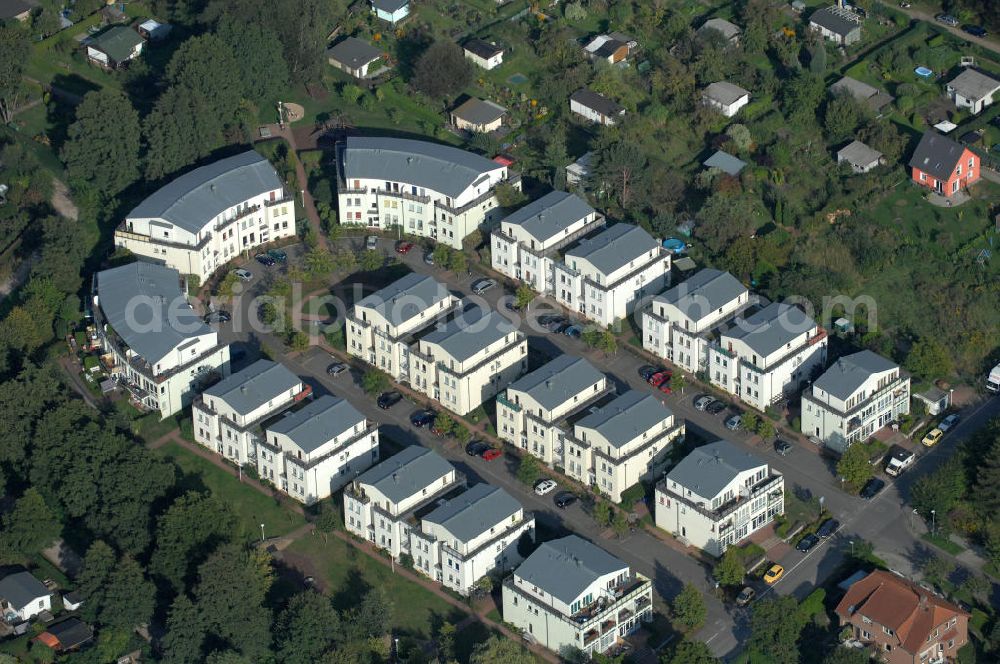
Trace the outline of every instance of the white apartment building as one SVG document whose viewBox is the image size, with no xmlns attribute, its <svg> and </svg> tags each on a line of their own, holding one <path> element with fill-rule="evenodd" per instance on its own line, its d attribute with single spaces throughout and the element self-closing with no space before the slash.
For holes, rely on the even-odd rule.
<svg viewBox="0 0 1000 664">
<path fill-rule="evenodd" d="M 784 513 L 784 480 L 781 474 L 768 468 L 768 464 L 728 441 L 722 440 L 695 449 L 670 471 L 657 485 L 655 491 L 655 522 L 658 527 L 671 533 L 685 543 L 702 549 L 713 556 L 721 556 L 729 546 L 737 545 L 758 530 L 772 522 L 775 516 Z"/>
<path fill-rule="evenodd" d="M 204 323 L 186 299 L 187 288 L 176 269 L 144 262 L 137 262 L 102 271 L 96 275 L 93 290 L 94 319 L 103 349 L 102 362 L 111 377 L 125 387 L 134 402 L 142 408 L 159 411 L 162 417 L 173 415 L 191 403 L 195 393 L 211 377 L 227 376 L 230 370 L 230 350 L 228 344 L 220 343 L 217 332 Z"/>
<path fill-rule="evenodd" d="M 590 655 L 604 652 L 652 619 L 652 583 L 648 578 L 631 570 L 627 563 L 575 535 L 543 543 L 504 581 L 502 589 L 502 619 L 519 629 L 527 639 L 560 654 L 577 649 Z"/>
<path fill-rule="evenodd" d="M 415 336 L 453 312 L 459 301 L 445 285 L 428 276 L 411 273 L 388 286 L 358 301 L 351 310 L 346 326 L 347 352 L 387 373 L 396 381 L 408 381 L 410 377 L 410 346 Z"/>
<path fill-rule="evenodd" d="M 196 398 L 191 408 L 195 441 L 239 465 L 249 463 L 257 467 L 257 450 L 262 422 L 311 394 L 311 389 L 286 367 L 273 361 L 261 359 L 209 388 Z"/>
<path fill-rule="evenodd" d="M 623 319 L 634 310 L 639 300 L 662 289 L 669 282 L 670 254 L 642 228 L 627 224 L 615 224 L 592 238 L 585 239 L 566 251 L 563 262 L 554 265 L 555 297 L 559 303 L 602 326 L 606 326 Z"/>
<path fill-rule="evenodd" d="M 496 311 L 483 312 L 475 307 L 422 337 L 410 348 L 410 385 L 458 415 L 467 414 L 492 397 L 527 370 L 527 341 L 525 335 Z"/>
<path fill-rule="evenodd" d="M 897 364 L 868 350 L 840 358 L 818 378 L 802 395 L 801 430 L 803 434 L 820 441 L 835 451 L 843 452 L 853 443 L 866 440 L 879 430 L 909 413 L 910 393 L 910 377 L 901 371 Z"/>
<path fill-rule="evenodd" d="M 164 264 L 184 274 L 196 275 L 203 283 L 217 269 L 244 252 L 249 253 L 262 245 L 296 235 L 294 196 L 286 191 L 273 166 L 259 153 L 251 150 L 195 169 L 178 177 L 147 198 L 129 213 L 115 233 L 115 244 L 149 260 Z"/>
<path fill-rule="evenodd" d="M 503 183 L 520 190 L 520 176 L 510 173 L 503 164 L 457 148 L 419 140 L 367 137 L 349 137 L 337 146 L 339 223 L 385 229 L 396 225 L 412 235 L 431 238 L 461 250 L 463 237 L 498 219 L 503 215 L 495 194 L 496 186 Z"/>
<path fill-rule="evenodd" d="M 643 348 L 659 357 L 670 361 L 689 372 L 696 373 L 707 368 L 707 353 L 714 329 L 746 307 L 751 299 L 748 289 L 729 273 L 713 269 L 703 269 L 686 281 L 655 297 L 649 309 L 642 313 Z"/>
<path fill-rule="evenodd" d="M 258 450 L 258 468 L 260 476 L 269 480 L 290 496 L 307 505 L 328 497 L 368 469 L 379 460 L 379 438 L 377 425 L 370 421 L 345 399 L 324 394 L 299 410 L 288 413 L 267 425 Z"/>
<path fill-rule="evenodd" d="M 415 526 L 413 513 L 422 507 L 435 503 L 448 494 L 464 486 L 465 480 L 454 467 L 434 451 L 418 446 L 409 446 L 399 453 L 368 470 L 356 478 L 345 488 L 343 496 L 346 529 L 353 534 L 366 540 L 387 551 L 396 561 L 404 554 L 410 554 L 410 532 Z"/>
<path fill-rule="evenodd" d="M 492 232 L 491 262 L 494 269 L 513 279 L 522 281 L 538 293 L 551 294 L 555 290 L 554 264 L 559 261 L 558 251 L 595 230 L 604 226 L 606 220 L 581 198 L 573 194 L 554 190 L 501 220 L 500 227 Z"/>
<path fill-rule="evenodd" d="M 420 528 L 410 529 L 410 550 L 416 571 L 463 595 L 469 595 L 479 580 L 495 572 L 501 576 L 523 560 L 517 549 L 523 534 L 534 539 L 534 518 L 519 502 L 503 489 L 485 484 L 477 484 L 454 498 L 444 501 L 420 519 Z"/>
<path fill-rule="evenodd" d="M 643 479 L 657 474 L 666 461 L 666 451 L 670 443 L 685 432 L 685 422 L 676 423 L 673 413 L 654 395 L 629 390 L 604 406 L 597 408 L 575 423 L 572 434 L 564 434 L 564 471 L 570 477 L 598 489 L 614 503 L 620 502 L 622 493 Z"/>
<path fill-rule="evenodd" d="M 501 439 L 538 458 L 551 467 L 563 463 L 563 437 L 568 429 L 567 419 L 585 410 L 610 393 L 613 389 L 606 376 L 583 357 L 561 355 L 538 369 L 512 383 L 503 394 L 498 394 L 496 400 L 498 435 Z"/>
<path fill-rule="evenodd" d="M 826 331 L 796 306 L 782 303 L 772 303 L 748 317 L 736 319 L 727 330 L 720 332 L 719 340 L 708 349 L 709 377 L 712 384 L 737 397 L 749 405 L 762 411 L 782 398 L 797 391 L 812 378 L 813 373 L 825 364 L 828 340 Z"/>
</svg>

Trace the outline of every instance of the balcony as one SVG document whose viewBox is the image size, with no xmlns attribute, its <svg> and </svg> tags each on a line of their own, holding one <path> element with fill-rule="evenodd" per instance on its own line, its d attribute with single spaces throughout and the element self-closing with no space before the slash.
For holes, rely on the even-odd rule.
<svg viewBox="0 0 1000 664">
<path fill-rule="evenodd" d="M 770 503 L 783 495 L 783 489 L 777 487 L 783 483 L 783 476 L 778 472 L 772 469 L 771 474 L 761 482 L 751 488 L 747 494 L 740 495 L 715 509 L 708 507 L 703 503 L 696 503 L 666 488 L 666 480 L 662 480 L 658 487 L 672 499 L 682 503 L 686 506 L 693 509 L 704 516 L 715 521 L 719 521 L 725 519 L 743 506 L 766 493 Z M 720 532 L 726 528 L 730 524 L 720 525 Z"/>
<path fill-rule="evenodd" d="M 496 401 L 500 404 L 505 406 L 514 412 L 520 412 L 522 408 L 520 405 L 511 401 L 506 398 L 505 394 L 498 394 L 496 397 Z"/>
<path fill-rule="evenodd" d="M 217 232 L 228 226 L 249 216 L 252 215 L 261 210 L 261 205 L 254 205 L 238 211 L 234 217 L 222 220 L 214 225 L 213 230 Z"/>
<path fill-rule="evenodd" d="M 269 200 L 264 202 L 264 207 L 273 207 L 279 205 L 290 203 L 294 203 L 294 197 L 287 194 L 285 191 L 282 198 L 274 200 Z"/>
</svg>

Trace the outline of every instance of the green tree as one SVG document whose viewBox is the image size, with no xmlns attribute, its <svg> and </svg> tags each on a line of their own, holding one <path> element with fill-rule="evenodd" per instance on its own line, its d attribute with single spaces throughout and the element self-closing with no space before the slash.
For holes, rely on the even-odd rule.
<svg viewBox="0 0 1000 664">
<path fill-rule="evenodd" d="M 645 172 L 647 158 L 639 145 L 612 132 L 604 132 L 599 136 L 591 162 L 590 173 L 591 188 L 595 191 L 604 191 L 608 197 L 614 199 L 621 208 L 626 209 L 631 205 L 639 187 L 641 175 Z"/>
<path fill-rule="evenodd" d="M 950 355 L 941 343 L 934 337 L 922 337 L 912 345 L 904 363 L 907 369 L 925 380 L 933 380 L 948 376 L 952 371 L 953 363 Z"/>
<path fill-rule="evenodd" d="M 274 31 L 265 24 L 250 22 L 227 13 L 220 20 L 216 33 L 229 47 L 239 65 L 240 77 L 243 87 L 243 96 L 258 103 L 271 105 L 278 101 L 278 97 L 289 85 L 290 75 L 283 51 L 281 42 Z"/>
<path fill-rule="evenodd" d="M 530 454 L 524 453 L 521 457 L 518 465 L 517 474 L 518 479 L 526 485 L 532 486 L 541 478 L 541 469 L 537 458 Z"/>
<path fill-rule="evenodd" d="M 174 601 L 169 610 L 166 627 L 166 632 L 162 640 L 163 661 L 168 664 L 199 664 L 205 660 L 202 649 L 207 633 L 208 628 L 207 619 L 187 595 L 182 593 Z"/>
<path fill-rule="evenodd" d="M 760 418 L 756 413 L 748 411 L 743 414 L 741 418 L 741 427 L 746 431 L 755 433 L 760 423 Z"/>
<path fill-rule="evenodd" d="M 687 583 L 671 603 L 672 622 L 681 632 L 688 633 L 697 630 L 704 622 L 707 615 L 707 610 L 700 591 L 692 583 Z"/>
<path fill-rule="evenodd" d="M 196 570 L 220 544 L 231 541 L 239 523 L 231 508 L 210 495 L 188 492 L 175 500 L 165 513 L 156 520 L 156 547 L 150 559 L 149 570 L 164 580 L 177 592 L 184 590 L 193 582 Z"/>
<path fill-rule="evenodd" d="M 534 300 L 537 295 L 527 284 L 523 283 L 519 285 L 515 294 L 516 304 L 517 308 L 522 310 L 527 309 L 528 305 Z"/>
<path fill-rule="evenodd" d="M 501 183 L 496 186 L 494 190 L 499 206 L 506 210 L 511 211 L 523 205 L 527 200 L 527 196 L 519 189 L 508 183 Z"/>
<path fill-rule="evenodd" d="M 333 608 L 328 598 L 314 591 L 306 591 L 292 597 L 285 609 L 277 617 L 276 641 L 278 658 L 282 664 L 310 664 L 321 661 L 324 655 L 342 640 L 342 633 L 340 616 Z"/>
<path fill-rule="evenodd" d="M 103 590 L 102 603 L 98 610 L 97 621 L 103 626 L 121 630 L 131 630 L 140 625 L 148 625 L 154 612 L 156 596 L 156 588 L 146 577 L 142 568 L 132 557 L 124 556 L 108 577 L 107 585 Z"/>
<path fill-rule="evenodd" d="M 371 395 L 375 395 L 384 391 L 389 387 L 390 383 L 388 375 L 381 371 L 376 369 L 371 369 L 366 371 L 362 378 L 362 387 L 367 394 Z"/>
<path fill-rule="evenodd" d="M 467 258 L 464 252 L 459 250 L 451 252 L 449 259 L 448 267 L 452 272 L 459 273 L 464 272 L 468 270 Z"/>
<path fill-rule="evenodd" d="M 452 622 L 445 621 L 438 630 L 437 643 L 438 659 L 443 662 L 448 662 L 456 660 L 456 650 L 455 646 L 456 634 L 456 627 Z"/>
<path fill-rule="evenodd" d="M 372 272 L 379 269 L 383 266 L 384 260 L 381 254 L 374 250 L 367 250 L 362 253 L 359 262 L 359 268 L 365 272 Z"/>
<path fill-rule="evenodd" d="M 672 376 L 671 380 L 672 390 L 683 394 L 685 389 L 687 385 L 687 379 L 685 375 L 678 372 Z"/>
<path fill-rule="evenodd" d="M 13 121 L 13 112 L 18 106 L 23 93 L 22 74 L 30 53 L 30 46 L 27 32 L 15 25 L 0 25 L 0 119 L 5 124 Z"/>
<path fill-rule="evenodd" d="M 826 656 L 822 661 L 822 664 L 870 664 L 871 660 L 868 651 L 842 647 L 831 648 Z"/>
<path fill-rule="evenodd" d="M 610 525 L 613 515 L 613 509 L 610 504 L 602 500 L 596 500 L 593 510 L 593 515 L 596 522 L 603 527 Z"/>
<path fill-rule="evenodd" d="M 861 116 L 859 104 L 849 93 L 837 96 L 827 104 L 824 116 L 824 124 L 828 137 L 834 141 L 841 141 L 853 136 Z"/>
<path fill-rule="evenodd" d="M 660 660 L 661 664 L 720 664 L 720 660 L 713 655 L 708 645 L 700 641 L 693 641 L 685 638 L 671 651 L 669 655 L 663 655 Z"/>
<path fill-rule="evenodd" d="M 451 416 L 450 414 L 444 411 L 441 411 L 436 414 L 432 427 L 443 435 L 447 435 L 453 432 L 456 424 L 455 420 Z"/>
<path fill-rule="evenodd" d="M 34 487 L 29 487 L 14 504 L 13 509 L 3 517 L 3 528 L 2 532 L 3 548 L 25 557 L 34 556 L 58 538 L 62 530 L 62 526 L 42 495 Z"/>
<path fill-rule="evenodd" d="M 924 578 L 936 586 L 940 587 L 945 582 L 955 570 L 955 564 L 951 561 L 941 556 L 936 555 L 932 555 L 923 562 L 922 567 L 922 571 Z"/>
<path fill-rule="evenodd" d="M 975 480 L 970 493 L 976 505 L 994 514 L 1000 510 L 1000 420 L 994 420 L 976 436 L 975 443 L 986 449 L 981 453 L 975 468 Z M 964 493 L 964 475 L 955 478 L 960 469 L 956 467 L 949 470 L 948 476 L 939 470 L 935 475 L 942 475 L 947 490 L 956 502 Z"/>
<path fill-rule="evenodd" d="M 447 269 L 451 258 L 452 249 L 443 243 L 437 243 L 432 252 L 432 258 L 436 266 Z"/>
<path fill-rule="evenodd" d="M 78 590 L 87 599 L 82 608 L 83 615 L 87 620 L 96 621 L 101 609 L 104 605 L 104 595 L 108 585 L 108 581 L 117 563 L 114 551 L 103 541 L 97 539 L 85 553 L 80 574 L 76 580 Z"/>
<path fill-rule="evenodd" d="M 855 489 L 861 488 L 872 477 L 874 472 L 865 446 L 856 443 L 846 449 L 837 464 L 837 471 L 847 484 Z"/>
<path fill-rule="evenodd" d="M 824 97 L 825 89 L 823 78 L 809 71 L 800 69 L 796 74 L 784 84 L 782 98 L 782 109 L 789 122 L 800 128 L 809 126 L 815 121 L 816 111 Z"/>
<path fill-rule="evenodd" d="M 756 429 L 756 433 L 764 439 L 769 440 L 775 437 L 776 433 L 775 427 L 772 421 L 768 418 L 761 418 Z"/>
<path fill-rule="evenodd" d="M 350 613 L 350 619 L 345 626 L 351 634 L 354 639 L 369 639 L 383 636 L 388 633 L 391 626 L 394 607 L 384 588 L 380 587 L 374 587 L 367 592 L 361 601 Z"/>
<path fill-rule="evenodd" d="M 90 185 L 106 196 L 114 196 L 140 178 L 140 157 L 141 129 L 139 115 L 129 98 L 119 91 L 109 88 L 104 88 L 86 94 L 76 109 L 75 122 L 69 126 L 61 154 L 72 182 Z M 114 122 L 109 122 L 108 118 L 114 118 Z"/>
<path fill-rule="evenodd" d="M 960 458 L 952 457 L 931 474 L 919 477 L 912 485 L 910 491 L 910 502 L 922 517 L 929 522 L 931 510 L 935 510 L 939 514 L 944 515 L 951 511 L 965 495 L 968 487 L 968 481 L 964 464 Z M 939 526 L 944 525 L 939 519 Z"/>
<path fill-rule="evenodd" d="M 516 641 L 495 635 L 491 635 L 487 640 L 476 645 L 469 659 L 469 664 L 532 664 L 536 661 L 533 655 L 522 645 Z"/>
<path fill-rule="evenodd" d="M 731 195 L 717 191 L 710 196 L 697 214 L 699 223 L 695 229 L 695 236 L 704 242 L 712 253 L 721 254 L 735 241 L 740 238 L 747 238 L 769 219 L 759 197 L 749 194 Z"/>
<path fill-rule="evenodd" d="M 751 619 L 751 632 L 749 644 L 752 649 L 764 656 L 769 664 L 797 664 L 799 660 L 798 641 L 803 626 L 797 612 L 797 600 L 793 597 L 785 596 L 778 599 L 763 599 L 755 604 Z"/>
<path fill-rule="evenodd" d="M 306 253 L 303 260 L 303 266 L 308 276 L 314 279 L 326 276 L 335 270 L 335 264 L 334 257 L 327 248 L 321 246 L 317 246 Z"/>
<path fill-rule="evenodd" d="M 713 577 L 721 586 L 734 587 L 742 585 L 746 574 L 742 553 L 737 547 L 729 547 L 715 566 L 713 570 Z"/>
<path fill-rule="evenodd" d="M 472 80 L 472 66 L 464 56 L 462 49 L 455 42 L 442 40 L 432 43 L 418 60 L 415 66 L 412 83 L 415 88 L 429 97 L 438 101 L 444 101 L 451 98 L 465 88 Z"/>
<path fill-rule="evenodd" d="M 616 509 L 613 513 L 610 525 L 617 536 L 620 538 L 628 533 L 630 526 L 625 514 L 621 511 Z"/>
</svg>

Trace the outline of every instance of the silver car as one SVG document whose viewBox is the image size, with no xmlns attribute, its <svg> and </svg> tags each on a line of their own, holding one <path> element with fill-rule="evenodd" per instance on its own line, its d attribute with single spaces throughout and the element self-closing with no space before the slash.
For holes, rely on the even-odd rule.
<svg viewBox="0 0 1000 664">
<path fill-rule="evenodd" d="M 484 294 L 488 290 L 496 286 L 497 282 L 492 279 L 487 278 L 478 280 L 472 284 L 472 289 L 473 293 L 480 295 Z"/>
<path fill-rule="evenodd" d="M 725 421 L 725 426 L 728 430 L 735 431 L 741 428 L 742 423 L 742 419 L 741 415 L 734 415 Z"/>
<path fill-rule="evenodd" d="M 371 250 L 377 249 L 378 245 L 378 237 L 373 235 L 367 236 L 366 241 L 366 249 Z"/>
<path fill-rule="evenodd" d="M 694 400 L 694 405 L 695 409 L 699 411 L 703 411 L 715 400 L 713 396 L 707 395 L 701 395 Z"/>
<path fill-rule="evenodd" d="M 232 271 L 239 279 L 245 282 L 249 282 L 253 278 L 253 274 L 249 271 L 241 268 L 238 268 Z"/>
</svg>

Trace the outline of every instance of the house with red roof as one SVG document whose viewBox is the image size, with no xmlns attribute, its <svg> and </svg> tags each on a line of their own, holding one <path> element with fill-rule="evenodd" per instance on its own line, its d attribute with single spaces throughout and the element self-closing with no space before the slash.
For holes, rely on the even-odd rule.
<svg viewBox="0 0 1000 664">
<path fill-rule="evenodd" d="M 841 625 L 853 627 L 854 638 L 869 646 L 881 660 L 889 664 L 937 664 L 956 661 L 958 650 L 968 642 L 968 621 L 970 614 L 953 604 L 917 585 L 893 573 L 877 570 L 851 585 L 836 608 Z"/>
<path fill-rule="evenodd" d="M 909 163 L 912 170 L 912 180 L 919 185 L 927 187 L 944 196 L 949 197 L 977 181 L 980 176 L 980 157 L 964 146 L 944 136 L 932 131 L 927 131 L 923 136 Z"/>
</svg>

